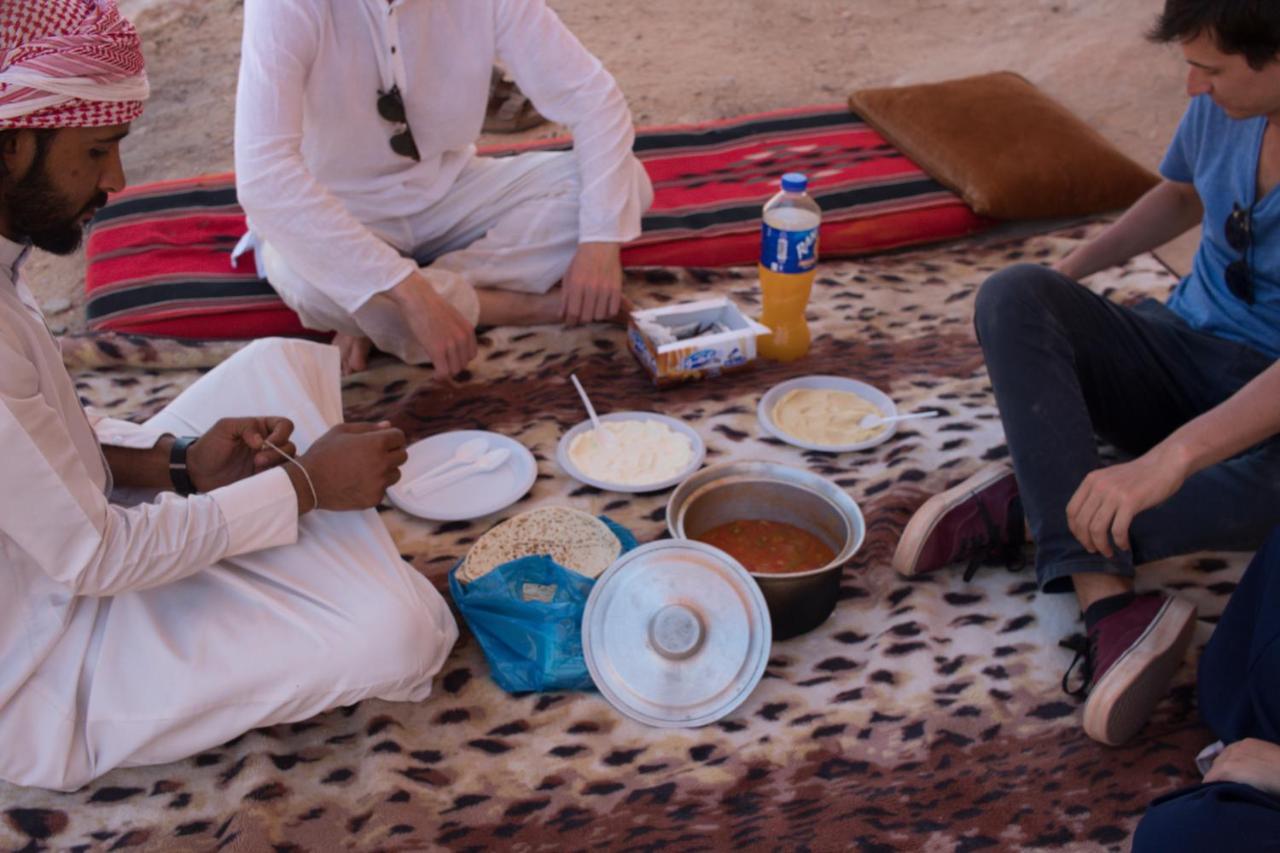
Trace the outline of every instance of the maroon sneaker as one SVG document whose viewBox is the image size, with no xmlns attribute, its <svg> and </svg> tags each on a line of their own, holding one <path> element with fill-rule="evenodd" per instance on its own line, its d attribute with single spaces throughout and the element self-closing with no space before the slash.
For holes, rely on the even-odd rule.
<svg viewBox="0 0 1280 853">
<path fill-rule="evenodd" d="M 990 463 L 955 487 L 931 497 L 915 513 L 906 526 L 893 556 L 892 565 L 899 574 L 907 577 L 927 573 L 958 562 L 968 561 L 967 580 L 982 562 L 998 557 L 1010 564 L 1021 561 L 1025 532 L 1024 519 L 1013 470 L 1006 463 Z"/>
<path fill-rule="evenodd" d="M 1149 592 L 1137 597 L 1124 608 L 1098 621 L 1085 639 L 1062 643 L 1077 652 L 1063 679 L 1063 690 L 1074 696 L 1088 695 L 1083 714 L 1083 728 L 1091 738 L 1109 745 L 1120 745 L 1132 738 L 1146 722 L 1151 712 L 1165 695 L 1193 637 L 1196 613 L 1194 605 L 1184 599 Z M 1073 691 L 1068 686 L 1068 680 L 1078 661 L 1082 663 L 1083 684 Z"/>
</svg>

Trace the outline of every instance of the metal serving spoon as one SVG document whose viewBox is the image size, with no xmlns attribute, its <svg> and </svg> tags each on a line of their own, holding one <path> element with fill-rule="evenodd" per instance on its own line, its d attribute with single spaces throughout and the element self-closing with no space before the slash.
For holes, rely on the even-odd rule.
<svg viewBox="0 0 1280 853">
<path fill-rule="evenodd" d="M 939 412 L 935 410 L 919 412 L 897 415 L 886 418 L 876 414 L 869 414 L 860 419 L 859 426 L 865 429 L 869 429 L 886 424 L 903 421 L 930 418 L 938 416 Z"/>
</svg>

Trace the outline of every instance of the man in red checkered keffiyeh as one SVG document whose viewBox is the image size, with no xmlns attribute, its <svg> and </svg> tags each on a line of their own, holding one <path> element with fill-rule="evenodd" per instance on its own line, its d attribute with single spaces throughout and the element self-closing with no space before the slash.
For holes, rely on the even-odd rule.
<svg viewBox="0 0 1280 853">
<path fill-rule="evenodd" d="M 0 5 L 0 236 L 62 254 L 71 252 L 80 244 L 84 225 L 107 200 L 107 194 L 124 188 L 125 180 L 118 149 L 131 121 L 138 117 L 149 91 L 138 34 L 110 0 L 5 0 Z"/>
<path fill-rule="evenodd" d="M 296 721 L 368 698 L 422 702 L 457 638 L 457 624 L 435 586 L 400 557 L 379 517 L 373 511 L 407 459 L 404 433 L 387 425 L 342 423 L 338 351 L 330 346 L 280 339 L 255 341 L 184 392 L 181 401 L 143 425 L 87 413 L 22 271 L 31 246 L 69 252 L 94 209 L 125 184 L 118 148 L 146 93 L 137 37 L 109 0 L 0 0 L 0 485 L 0 781 L 72 791 L 118 766 L 166 763 L 213 748 L 257 726 Z M 149 503 L 127 506 L 109 501 L 115 487 L 165 491 Z"/>
</svg>

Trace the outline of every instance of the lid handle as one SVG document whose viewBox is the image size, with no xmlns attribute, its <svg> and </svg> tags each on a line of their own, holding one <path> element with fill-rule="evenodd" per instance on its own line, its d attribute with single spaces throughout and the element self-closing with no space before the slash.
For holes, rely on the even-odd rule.
<svg viewBox="0 0 1280 853">
<path fill-rule="evenodd" d="M 649 638 L 653 647 L 661 656 L 670 660 L 684 660 L 696 654 L 704 644 L 706 632 L 705 626 L 699 614 L 691 608 L 682 604 L 671 604 L 659 610 L 653 617 L 649 625 Z"/>
</svg>

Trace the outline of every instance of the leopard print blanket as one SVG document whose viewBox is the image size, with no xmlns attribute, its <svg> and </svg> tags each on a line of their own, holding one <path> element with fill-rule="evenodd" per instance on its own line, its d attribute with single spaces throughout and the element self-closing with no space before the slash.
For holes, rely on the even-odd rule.
<svg viewBox="0 0 1280 853">
<path fill-rule="evenodd" d="M 908 516 L 927 497 L 1007 451 L 971 322 L 974 294 L 986 275 L 1014 261 L 1049 262 L 1079 243 L 1092 229 L 1079 227 L 1023 239 L 967 244 L 823 265 L 812 300 L 813 350 L 805 360 L 656 392 L 627 352 L 620 328 L 500 329 L 485 333 L 471 374 L 455 384 L 439 384 L 425 371 L 387 362 L 347 381 L 344 393 L 349 419 L 389 418 L 414 439 L 451 429 L 486 428 L 513 436 L 535 453 L 540 476 L 529 494 L 501 514 L 471 522 L 431 524 L 388 509 L 382 514 L 406 558 L 437 584 L 472 541 L 501 518 L 533 506 L 563 504 L 611 516 L 646 542 L 663 535 L 666 494 L 627 496 L 576 485 L 554 463 L 555 442 L 583 417 L 567 374 L 577 372 L 604 411 L 644 409 L 675 415 L 695 426 L 707 444 L 709 462 L 754 457 L 807 467 L 838 482 L 858 501 L 869 523 L 866 543 L 844 571 L 839 605 L 829 621 L 805 636 L 775 644 L 765 678 L 744 705 L 720 723 L 696 730 L 652 730 L 621 716 L 594 692 L 509 696 L 492 684 L 477 644 L 464 632 L 430 699 L 417 705 L 369 701 L 295 724 L 262 729 L 174 765 L 118 770 L 77 793 L 59 794 L 0 786 L 0 847 L 17 850 L 308 850 L 765 848 L 811 850 L 1123 849 L 1149 800 L 1195 780 L 1192 756 L 1211 738 L 1196 720 L 1191 662 L 1180 671 L 1174 690 L 1135 742 L 1119 750 L 1092 743 L 1079 729 L 1079 707 L 1058 685 L 1071 656 L 1057 642 L 1080 629 L 1069 599 L 1038 594 L 1031 574 L 986 567 L 969 583 L 950 571 L 907 582 L 889 570 L 889 556 Z M 936 407 L 944 416 L 913 424 L 878 449 L 839 455 L 801 451 L 764 436 L 754 417 L 758 396 L 778 381 L 810 372 L 858 377 L 890 393 L 902 408 Z M 97 369 L 77 375 L 83 397 L 114 414 L 149 416 L 200 374 L 198 369 L 157 370 L 166 354 L 151 352 L 150 369 Z M 1145 568 L 1139 586 L 1177 590 L 1200 607 L 1199 648 L 1243 569 L 1246 554 L 1178 558 Z M 750 310 L 758 300 L 751 272 L 656 269 L 633 274 L 629 290 L 643 306 L 726 292 Z M 1121 301 L 1166 294 L 1174 279 L 1150 256 L 1089 282 Z M 168 344 L 179 363 L 198 368 L 207 354 Z M 128 363 L 130 341 L 115 341 L 113 358 Z"/>
</svg>

